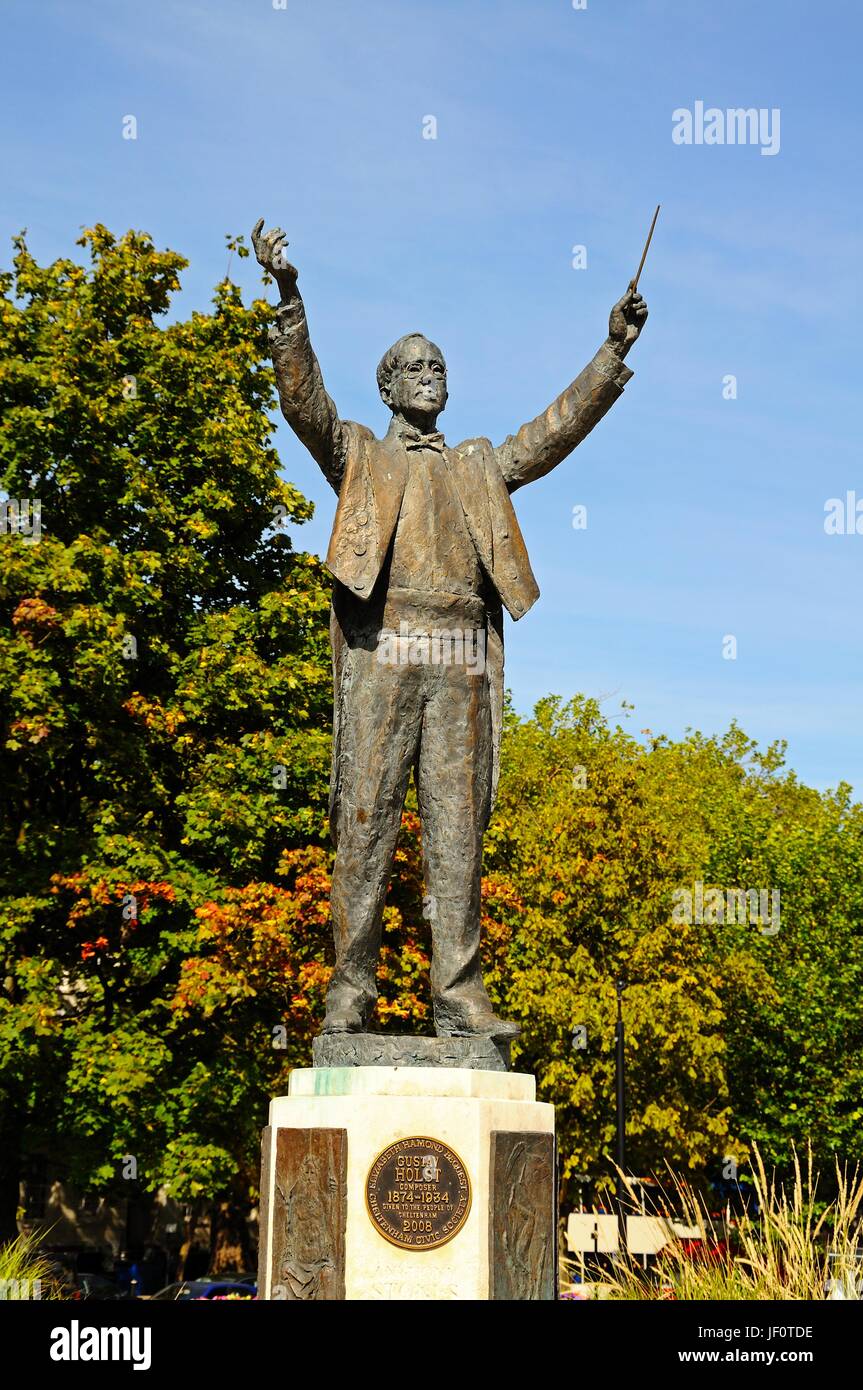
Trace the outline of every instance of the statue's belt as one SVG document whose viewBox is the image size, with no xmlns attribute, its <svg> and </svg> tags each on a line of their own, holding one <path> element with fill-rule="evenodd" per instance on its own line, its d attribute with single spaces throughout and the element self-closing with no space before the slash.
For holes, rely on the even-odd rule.
<svg viewBox="0 0 863 1390">
<path fill-rule="evenodd" d="M 402 623 L 407 624 L 411 633 L 426 634 L 441 628 L 484 629 L 486 625 L 486 605 L 479 597 L 465 594 L 431 593 L 403 588 L 391 587 L 387 594 L 380 625 L 382 630 L 399 632 Z"/>
</svg>

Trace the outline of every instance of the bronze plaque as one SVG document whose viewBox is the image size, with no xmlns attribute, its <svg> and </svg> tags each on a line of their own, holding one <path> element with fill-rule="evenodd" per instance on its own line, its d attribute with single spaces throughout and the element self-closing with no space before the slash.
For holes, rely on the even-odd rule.
<svg viewBox="0 0 863 1390">
<path fill-rule="evenodd" d="M 405 1249 L 419 1250 L 439 1247 L 453 1238 L 467 1221 L 471 1200 L 471 1185 L 465 1165 L 455 1152 L 442 1142 L 425 1136 L 412 1136 L 398 1140 L 379 1155 L 372 1165 L 366 1182 L 366 1203 L 370 1218 L 381 1235 L 392 1244 Z"/>
<path fill-rule="evenodd" d="M 270 1297 L 274 1300 L 299 1301 L 343 1300 L 345 1296 L 345 1264 L 347 1133 L 345 1129 L 279 1128 L 276 1137 L 271 1248 L 269 1254 L 272 1283 Z"/>
<path fill-rule="evenodd" d="M 554 1135 L 542 1132 L 495 1132 L 491 1133 L 490 1172 L 490 1204 L 491 1220 L 489 1236 L 490 1298 L 496 1300 L 547 1301 L 556 1298 L 556 1257 L 557 1235 L 556 1190 L 556 1155 Z"/>
</svg>

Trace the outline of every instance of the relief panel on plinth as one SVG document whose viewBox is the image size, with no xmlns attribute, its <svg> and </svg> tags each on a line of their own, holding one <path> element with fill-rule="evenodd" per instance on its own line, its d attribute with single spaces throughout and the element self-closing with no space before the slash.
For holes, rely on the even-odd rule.
<svg viewBox="0 0 863 1390">
<path fill-rule="evenodd" d="M 279 1128 L 276 1135 L 271 1256 L 271 1299 L 293 1301 L 324 1301 L 345 1299 L 345 1241 L 347 1206 L 347 1132 L 343 1129 Z"/>
<path fill-rule="evenodd" d="M 493 1132 L 491 1136 L 490 1165 L 489 1297 L 494 1300 L 547 1301 L 556 1298 L 556 1161 L 554 1135 L 546 1133 L 524 1132 Z"/>
</svg>

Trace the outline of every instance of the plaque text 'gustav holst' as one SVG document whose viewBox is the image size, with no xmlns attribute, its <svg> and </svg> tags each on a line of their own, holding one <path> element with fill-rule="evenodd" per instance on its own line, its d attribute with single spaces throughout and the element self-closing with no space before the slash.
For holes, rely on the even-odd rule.
<svg viewBox="0 0 863 1390">
<path fill-rule="evenodd" d="M 394 1245 L 408 1249 L 430 1249 L 446 1243 L 460 1230 L 468 1216 L 471 1198 L 470 1182 L 464 1164 L 454 1151 L 439 1141 L 426 1137 L 408 1137 L 397 1141 L 380 1154 L 371 1167 L 366 1184 L 366 1201 L 370 1218 L 382 1236 Z"/>
</svg>

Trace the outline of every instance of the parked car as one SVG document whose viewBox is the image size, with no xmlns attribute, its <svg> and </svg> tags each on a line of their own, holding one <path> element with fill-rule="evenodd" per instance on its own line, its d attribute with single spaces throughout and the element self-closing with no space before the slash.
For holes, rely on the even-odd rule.
<svg viewBox="0 0 863 1390">
<path fill-rule="evenodd" d="M 119 1287 L 114 1281 L 104 1275 L 96 1273 L 82 1273 L 76 1275 L 77 1288 L 72 1297 L 86 1301 L 93 1300 L 118 1300 L 129 1299 L 130 1295 Z"/>
<path fill-rule="evenodd" d="M 170 1301 L 189 1301 L 203 1299 L 216 1299 L 233 1298 L 254 1299 L 257 1295 L 257 1284 L 254 1276 L 225 1276 L 216 1280 L 200 1279 L 173 1283 L 151 1296 L 151 1300 Z"/>
<path fill-rule="evenodd" d="M 101 1273 L 86 1271 L 80 1272 L 61 1261 L 52 1262 L 49 1280 L 53 1290 L 53 1296 L 72 1301 L 111 1301 L 128 1299 L 130 1294 L 118 1286 L 113 1280 Z"/>
</svg>

